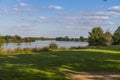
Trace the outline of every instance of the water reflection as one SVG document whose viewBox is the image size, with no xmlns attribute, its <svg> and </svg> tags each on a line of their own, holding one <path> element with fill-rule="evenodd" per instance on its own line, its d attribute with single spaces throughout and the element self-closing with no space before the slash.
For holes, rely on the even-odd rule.
<svg viewBox="0 0 120 80">
<path fill-rule="evenodd" d="M 64 47 L 68 48 L 74 46 L 78 47 L 76 46 L 83 46 L 81 47 L 86 46 L 89 44 L 86 42 L 76 42 L 68 41 L 70 42 L 64 41 L 55 41 L 51 40 L 53 41 L 38 41 L 27 43 L 5 43 L 2 47 L 2 48 L 9 49 L 22 48 L 35 48 L 39 47 L 50 46 L 48 45 L 52 42 L 54 42 L 60 47 Z"/>
</svg>

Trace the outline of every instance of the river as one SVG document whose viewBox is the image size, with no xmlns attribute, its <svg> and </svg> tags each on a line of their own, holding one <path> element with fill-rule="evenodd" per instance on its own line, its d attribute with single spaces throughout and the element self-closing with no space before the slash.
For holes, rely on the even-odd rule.
<svg viewBox="0 0 120 80">
<path fill-rule="evenodd" d="M 53 42 L 57 44 L 59 48 L 60 47 L 64 47 L 69 48 L 73 46 L 78 47 L 78 46 L 85 47 L 83 46 L 88 46 L 88 43 L 86 42 L 80 42 L 66 41 L 53 41 L 55 40 L 50 41 L 52 40 L 40 41 L 41 40 L 33 42 L 27 43 L 3 43 L 5 44 L 1 47 L 5 49 L 9 49 L 22 48 L 37 48 L 42 47 L 49 46 L 50 43 Z"/>
</svg>

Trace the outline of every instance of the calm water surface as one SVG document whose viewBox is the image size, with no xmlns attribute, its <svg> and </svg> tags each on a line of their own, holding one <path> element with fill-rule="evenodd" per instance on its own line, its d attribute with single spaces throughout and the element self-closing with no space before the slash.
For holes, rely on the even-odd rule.
<svg viewBox="0 0 120 80">
<path fill-rule="evenodd" d="M 59 47 L 64 47 L 68 48 L 74 46 L 78 47 L 76 46 L 83 46 L 81 47 L 88 46 L 88 43 L 86 42 L 79 42 L 65 41 L 52 41 L 48 40 L 50 41 L 38 41 L 27 43 L 5 43 L 2 47 L 2 48 L 9 49 L 22 48 L 36 48 L 40 47 L 49 46 L 49 45 L 51 42 L 55 42 Z"/>
</svg>

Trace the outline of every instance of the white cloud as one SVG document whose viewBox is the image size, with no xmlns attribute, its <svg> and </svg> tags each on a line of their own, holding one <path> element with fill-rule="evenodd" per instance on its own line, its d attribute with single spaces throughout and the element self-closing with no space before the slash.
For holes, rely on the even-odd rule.
<svg viewBox="0 0 120 80">
<path fill-rule="evenodd" d="M 58 10 L 62 10 L 65 9 L 61 6 L 53 5 L 49 5 L 48 8 L 51 9 Z"/>
<path fill-rule="evenodd" d="M 34 8 L 30 5 L 26 3 L 19 3 L 21 4 L 14 5 L 12 9 L 12 11 L 19 12 L 34 12 L 35 10 L 35 8 Z"/>
<path fill-rule="evenodd" d="M 58 16 L 60 17 L 54 17 L 54 18 L 52 17 L 48 18 L 50 17 L 42 16 L 38 15 L 37 19 L 33 18 L 33 20 L 31 17 L 27 19 L 25 18 L 27 17 L 23 17 L 19 18 L 22 23 L 22 20 L 24 24 L 24 22 L 29 23 L 35 24 L 38 23 L 36 24 L 41 23 L 48 23 L 61 24 L 63 25 L 73 27 L 71 28 L 75 27 L 75 29 L 83 27 L 88 27 L 86 28 L 91 27 L 97 26 L 108 25 L 114 25 L 115 23 L 110 20 L 116 17 L 119 17 L 120 15 L 120 13 L 114 10 L 117 9 L 117 11 L 119 7 L 117 5 L 116 7 L 114 6 L 110 8 L 109 7 L 106 11 L 92 12 L 86 12 L 82 13 L 78 12 L 63 12 L 61 11 L 60 13 L 60 10 Z M 10 10 L 6 9 L 2 9 L 1 8 L 0 13 L 2 12 L 6 13 L 11 11 L 12 12 L 20 13 L 24 15 L 23 12 L 25 12 L 29 13 L 34 11 L 34 8 L 29 5 L 30 4 L 25 3 L 21 3 L 17 5 L 16 5 L 11 9 Z M 47 7 L 50 9 L 59 10 L 65 9 L 63 7 L 54 5 L 51 5 Z M 107 10 L 110 9 L 112 10 Z M 115 11 L 110 11 L 113 10 Z"/>
<path fill-rule="evenodd" d="M 120 6 L 113 6 L 109 8 L 108 9 L 108 10 L 115 11 L 120 11 Z"/>
<path fill-rule="evenodd" d="M 30 6 L 28 4 L 24 3 L 20 3 L 20 6 L 23 7 Z"/>
<path fill-rule="evenodd" d="M 105 21 L 105 24 L 114 25 L 115 23 L 111 21 L 107 21 L 106 23 Z"/>
<path fill-rule="evenodd" d="M 120 13 L 115 11 L 108 11 L 104 12 L 97 12 L 96 14 L 100 15 L 109 16 L 111 18 L 119 17 L 120 15 Z"/>
<path fill-rule="evenodd" d="M 39 19 L 43 19 L 42 20 L 47 18 L 43 16 L 40 16 Z"/>
<path fill-rule="evenodd" d="M 15 7 L 14 6 L 12 10 L 18 12 L 23 11 L 19 8 Z"/>
<path fill-rule="evenodd" d="M 106 10 L 106 11 L 91 12 L 87 12 L 86 14 L 86 12 L 82 13 L 78 12 L 59 12 L 58 14 L 62 16 L 62 18 L 57 20 L 57 22 L 66 24 L 67 25 L 74 26 L 75 27 L 79 26 L 83 27 L 87 27 L 102 26 L 107 26 L 105 25 L 110 26 L 112 26 L 116 24 L 113 20 L 116 18 L 119 18 L 120 16 L 120 6 L 113 6 L 107 9 Z"/>
<path fill-rule="evenodd" d="M 1 9 L 3 13 L 7 13 L 9 10 L 7 8 L 3 8 Z"/>
<path fill-rule="evenodd" d="M 73 27 L 68 29 L 74 29 L 72 28 L 76 29 L 84 27 L 88 29 L 89 29 L 96 26 L 104 26 L 108 25 L 106 26 L 111 26 L 115 25 L 115 22 L 112 21 L 112 19 L 120 16 L 120 13 L 119 13 L 115 11 L 109 11 L 107 8 L 106 11 L 92 12 L 86 12 L 82 13 L 78 12 L 62 12 L 62 11 L 58 13 L 59 17 L 54 17 L 54 18 L 52 17 L 40 16 L 36 19 L 30 19 L 25 21 L 27 21 L 34 24 L 46 23 L 50 24 L 49 23 L 57 24 L 61 24 L 65 26 L 68 26 Z"/>
<path fill-rule="evenodd" d="M 97 15 L 99 16 L 87 16 L 84 18 L 89 19 L 96 19 L 94 20 L 99 19 L 109 19 L 109 17 L 107 16 L 103 16 Z"/>
</svg>

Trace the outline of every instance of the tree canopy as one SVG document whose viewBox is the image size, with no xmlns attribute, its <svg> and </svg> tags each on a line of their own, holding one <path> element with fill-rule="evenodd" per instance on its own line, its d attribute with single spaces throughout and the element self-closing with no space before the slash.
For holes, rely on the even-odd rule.
<svg viewBox="0 0 120 80">
<path fill-rule="evenodd" d="M 114 32 L 113 37 L 113 43 L 112 44 L 116 45 L 120 44 L 120 25 L 117 30 Z"/>
<path fill-rule="evenodd" d="M 105 36 L 107 43 L 111 43 L 112 41 L 112 35 L 108 30 L 106 33 L 105 31 Z"/>
<path fill-rule="evenodd" d="M 90 46 L 102 46 L 106 44 L 106 41 L 104 33 L 101 27 L 94 27 L 90 33 L 89 31 L 89 35 L 88 42 Z"/>
</svg>

